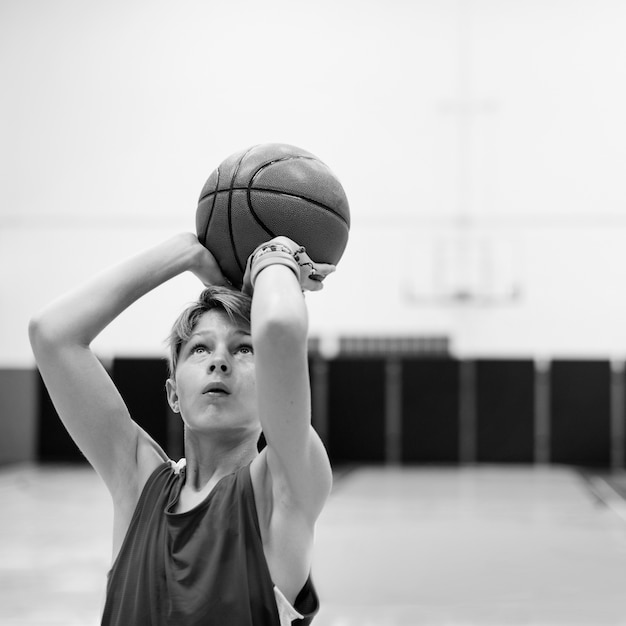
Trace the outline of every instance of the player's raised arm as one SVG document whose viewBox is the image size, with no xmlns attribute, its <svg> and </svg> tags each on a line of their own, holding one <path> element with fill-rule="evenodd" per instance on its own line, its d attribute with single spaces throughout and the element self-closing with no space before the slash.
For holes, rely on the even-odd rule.
<svg viewBox="0 0 626 626">
<path fill-rule="evenodd" d="M 247 285 L 253 284 L 252 321 L 252 335 L 255 352 L 257 392 L 262 429 L 268 444 L 267 459 L 273 478 L 286 484 L 290 495 L 312 520 L 317 517 L 329 492 L 332 479 L 329 461 L 323 444 L 311 426 L 311 407 L 307 349 L 308 319 L 303 290 L 318 290 L 322 288 L 322 280 L 335 267 L 312 263 L 304 251 L 287 238 L 280 237 L 259 248 L 250 258 L 247 275 Z"/>
<path fill-rule="evenodd" d="M 206 283 L 222 284 L 223 278 L 212 256 L 192 234 L 181 234 L 104 272 L 82 286 L 56 300 L 30 321 L 29 335 L 39 370 L 62 421 L 79 448 L 101 476 L 114 497 L 121 493 L 141 489 L 140 481 L 166 457 L 157 444 L 130 419 L 130 415 L 111 379 L 90 349 L 90 343 L 112 320 L 139 298 L 167 280 L 187 270 L 193 271 Z"/>
</svg>

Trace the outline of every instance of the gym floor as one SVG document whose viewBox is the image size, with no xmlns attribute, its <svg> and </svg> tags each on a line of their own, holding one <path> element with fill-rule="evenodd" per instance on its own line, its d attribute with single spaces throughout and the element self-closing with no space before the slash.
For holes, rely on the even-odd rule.
<svg viewBox="0 0 626 626">
<path fill-rule="evenodd" d="M 626 625 L 626 505 L 618 493 L 626 483 L 623 473 L 590 476 L 568 467 L 479 466 L 440 468 L 396 468 L 354 467 L 337 472 L 334 491 L 318 524 L 314 575 L 323 606 L 315 626 L 393 626 Z M 4 626 L 88 626 L 98 624 L 110 554 L 111 511 L 107 492 L 89 466 L 26 466 L 0 468 L 0 495 L 4 512 L 0 519 L 0 623 Z"/>
</svg>

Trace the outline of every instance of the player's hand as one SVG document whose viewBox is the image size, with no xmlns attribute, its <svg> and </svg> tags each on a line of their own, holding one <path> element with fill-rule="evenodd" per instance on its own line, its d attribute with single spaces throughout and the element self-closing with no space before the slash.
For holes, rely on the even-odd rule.
<svg viewBox="0 0 626 626">
<path fill-rule="evenodd" d="M 309 256 L 304 247 L 300 246 L 291 239 L 281 236 L 271 240 L 289 247 L 294 252 L 294 256 L 300 268 L 300 284 L 303 291 L 318 291 L 323 289 L 323 281 L 327 276 L 335 271 L 336 266 L 330 264 L 316 263 Z"/>
<path fill-rule="evenodd" d="M 320 291 L 323 287 L 323 280 L 331 273 L 335 271 L 335 266 L 329 264 L 317 263 L 312 260 L 307 253 L 304 247 L 300 246 L 292 240 L 284 236 L 279 236 L 258 247 L 252 254 L 248 260 L 246 271 L 244 278 L 243 292 L 252 293 L 251 276 L 253 258 L 257 251 L 266 246 L 276 245 L 288 249 L 297 264 L 299 271 L 299 280 L 302 291 Z"/>
<path fill-rule="evenodd" d="M 197 276 L 205 286 L 222 286 L 220 285 L 231 286 L 224 276 L 213 254 L 204 246 L 199 241 L 195 235 L 189 232 L 188 236 L 190 245 L 193 251 L 192 262 L 189 270 Z"/>
</svg>

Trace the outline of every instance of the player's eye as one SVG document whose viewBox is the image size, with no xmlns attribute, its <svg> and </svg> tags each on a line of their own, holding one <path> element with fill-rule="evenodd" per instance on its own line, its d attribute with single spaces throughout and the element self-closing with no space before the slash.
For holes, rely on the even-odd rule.
<svg viewBox="0 0 626 626">
<path fill-rule="evenodd" d="M 238 347 L 237 351 L 240 353 L 245 354 L 253 354 L 253 349 L 251 345 L 247 344 L 243 344 Z"/>
<path fill-rule="evenodd" d="M 190 352 L 192 354 L 202 354 L 208 351 L 204 344 L 198 343 L 200 344 L 195 344 L 192 348 Z"/>
</svg>

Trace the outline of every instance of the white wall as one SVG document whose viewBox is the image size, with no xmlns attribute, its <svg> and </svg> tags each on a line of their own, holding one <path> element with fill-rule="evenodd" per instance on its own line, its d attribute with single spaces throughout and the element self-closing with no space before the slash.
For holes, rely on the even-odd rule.
<svg viewBox="0 0 626 626">
<path fill-rule="evenodd" d="M 190 1 L 4 0 L 0 10 L 0 365 L 15 366 L 32 362 L 26 336 L 27 319 L 42 303 L 103 267 L 181 229 L 193 230 L 196 199 L 206 176 L 228 153 L 258 142 L 279 141 L 300 145 L 324 159 L 342 179 L 351 203 L 353 226 L 348 251 L 324 294 L 309 295 L 313 334 L 449 334 L 458 354 L 626 356 L 624 277 L 626 264 L 626 63 L 626 5 L 620 0 L 422 0 L 216 2 Z M 157 353 L 173 317 L 200 289 L 191 277 L 181 277 L 142 301 L 104 333 L 96 345 L 103 355 Z M 499 298 L 514 289 L 517 297 L 494 304 L 449 302 L 446 295 L 467 288 Z"/>
</svg>

